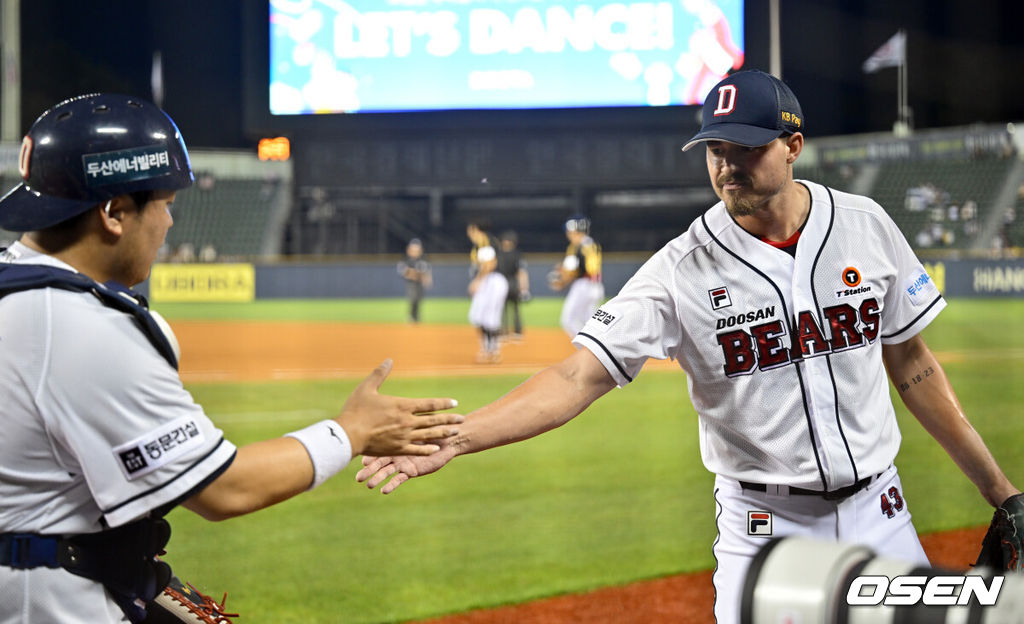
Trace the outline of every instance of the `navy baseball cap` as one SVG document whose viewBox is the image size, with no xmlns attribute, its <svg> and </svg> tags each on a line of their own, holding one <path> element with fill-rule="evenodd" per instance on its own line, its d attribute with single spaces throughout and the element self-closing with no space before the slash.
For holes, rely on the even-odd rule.
<svg viewBox="0 0 1024 624">
<path fill-rule="evenodd" d="M 578 214 L 572 216 L 565 222 L 564 226 L 565 232 L 573 231 L 577 231 L 588 235 L 591 224 L 590 219 L 582 215 Z"/>
<path fill-rule="evenodd" d="M 798 100 L 788 86 L 772 75 L 756 70 L 745 70 L 728 76 L 713 87 L 705 99 L 702 110 L 702 129 L 682 148 L 684 152 L 702 141 L 719 140 L 750 147 L 762 146 L 787 133 L 804 132 L 804 119 Z"/>
<path fill-rule="evenodd" d="M 179 190 L 190 186 L 194 179 L 186 147 L 177 127 L 167 114 L 150 102 L 136 97 L 114 94 L 90 94 L 64 100 L 38 117 L 23 140 L 18 161 L 22 181 L 0 200 L 0 227 L 15 232 L 45 229 L 71 218 L 118 195 L 147 190 Z"/>
</svg>

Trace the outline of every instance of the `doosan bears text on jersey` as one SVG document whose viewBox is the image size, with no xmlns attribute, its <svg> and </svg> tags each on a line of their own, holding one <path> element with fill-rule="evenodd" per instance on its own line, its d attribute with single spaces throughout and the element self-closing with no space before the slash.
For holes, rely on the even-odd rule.
<svg viewBox="0 0 1024 624">
<path fill-rule="evenodd" d="M 815 314 L 808 310 L 800 311 L 792 324 L 776 319 L 742 328 L 718 333 L 716 337 L 724 358 L 724 373 L 729 377 L 751 374 L 755 367 L 763 371 L 791 364 L 802 360 L 860 347 L 874 342 L 878 335 L 880 324 L 880 305 L 876 298 L 866 298 L 856 307 L 846 302 L 821 309 L 821 322 Z M 759 310 L 717 320 L 717 329 L 774 316 L 774 305 Z M 794 338 L 786 342 L 787 335 Z"/>
</svg>

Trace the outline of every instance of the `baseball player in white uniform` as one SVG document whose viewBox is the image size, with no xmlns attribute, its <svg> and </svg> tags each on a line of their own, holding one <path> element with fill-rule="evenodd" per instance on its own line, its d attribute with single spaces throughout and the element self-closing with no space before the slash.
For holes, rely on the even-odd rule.
<svg viewBox="0 0 1024 624">
<path fill-rule="evenodd" d="M 468 289 L 472 300 L 468 316 L 470 324 L 478 329 L 480 336 L 480 349 L 475 360 L 480 363 L 497 363 L 501 361 L 499 336 L 502 324 L 502 317 L 509 286 L 507 278 L 497 270 L 499 243 L 489 232 L 486 223 L 474 222 L 467 225 L 467 236 L 473 244 L 470 255 L 472 276 Z"/>
<path fill-rule="evenodd" d="M 163 515 L 179 504 L 209 519 L 219 520 L 267 507 L 316 486 L 343 468 L 353 455 L 374 448 L 428 453 L 437 445 L 417 446 L 453 434 L 460 415 L 431 413 L 454 405 L 451 399 L 401 399 L 376 393 L 391 365 L 386 361 L 352 394 L 340 415 L 285 436 L 236 448 L 195 403 L 178 376 L 178 346 L 170 327 L 129 288 L 144 280 L 172 222 L 170 208 L 178 191 L 191 185 L 193 177 L 184 143 L 172 119 L 151 103 L 129 96 L 94 94 L 64 101 L 38 118 L 23 141 L 20 160 L 21 183 L 0 200 L 0 227 L 25 234 L 0 256 L 0 431 L 0 624 L 98 624 L 140 620 L 171 578 L 170 568 L 157 558 L 171 534 Z"/>
<path fill-rule="evenodd" d="M 690 397 L 698 415 L 702 460 L 717 476 L 713 494 L 719 535 L 714 544 L 717 622 L 739 623 L 744 576 L 752 557 L 768 538 L 799 535 L 861 543 L 892 556 L 925 563 L 894 463 L 901 437 L 888 393 L 887 373 L 908 409 L 947 451 L 993 507 L 1017 493 L 961 410 L 947 377 L 919 334 L 946 304 L 894 223 L 876 202 L 793 178 L 792 166 L 802 151 L 804 119 L 796 98 L 783 82 L 758 70 L 733 73 L 715 86 L 703 108 L 703 127 L 685 147 L 704 144 L 710 180 L 720 200 L 683 233 L 655 254 L 618 293 L 595 313 L 573 341 L 582 348 L 565 360 L 541 372 L 497 401 L 469 414 L 461 435 L 443 443 L 442 451 L 428 458 L 391 457 L 367 458 L 357 478 L 373 488 L 394 475 L 382 488 L 386 494 L 411 477 L 435 471 L 455 456 L 530 437 L 565 423 L 606 392 L 635 380 L 647 358 L 673 358 L 686 374 Z"/>
<path fill-rule="evenodd" d="M 568 289 L 560 316 L 560 326 L 570 337 L 574 337 L 602 302 L 605 294 L 601 275 L 602 265 L 601 248 L 590 235 L 590 220 L 582 216 L 573 216 L 564 223 L 564 231 L 569 242 L 564 259 L 552 273 L 549 284 L 552 289 L 558 291 Z"/>
</svg>

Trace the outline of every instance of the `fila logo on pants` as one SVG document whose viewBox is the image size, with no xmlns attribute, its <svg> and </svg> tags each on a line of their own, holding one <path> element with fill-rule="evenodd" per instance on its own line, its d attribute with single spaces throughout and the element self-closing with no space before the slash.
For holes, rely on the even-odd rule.
<svg viewBox="0 0 1024 624">
<path fill-rule="evenodd" d="M 772 525 L 773 517 L 773 513 L 764 511 L 747 511 L 747 534 L 753 536 L 773 536 L 773 531 Z"/>
</svg>

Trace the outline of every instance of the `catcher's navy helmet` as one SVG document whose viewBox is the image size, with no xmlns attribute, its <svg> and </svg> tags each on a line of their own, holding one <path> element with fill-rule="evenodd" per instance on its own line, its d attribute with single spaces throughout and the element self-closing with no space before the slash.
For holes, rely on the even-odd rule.
<svg viewBox="0 0 1024 624">
<path fill-rule="evenodd" d="M 577 231 L 587 235 L 590 230 L 590 220 L 582 215 L 576 215 L 569 218 L 565 223 L 564 227 L 567 232 L 572 231 Z"/>
<path fill-rule="evenodd" d="M 13 231 L 39 230 L 58 224 L 118 195 L 147 190 L 177 190 L 190 186 L 194 180 L 186 147 L 177 127 L 167 114 L 148 101 L 130 96 L 109 94 L 89 94 L 65 100 L 44 113 L 36 120 L 23 140 L 19 160 L 19 168 L 23 181 L 0 200 L 0 227 Z"/>
</svg>

